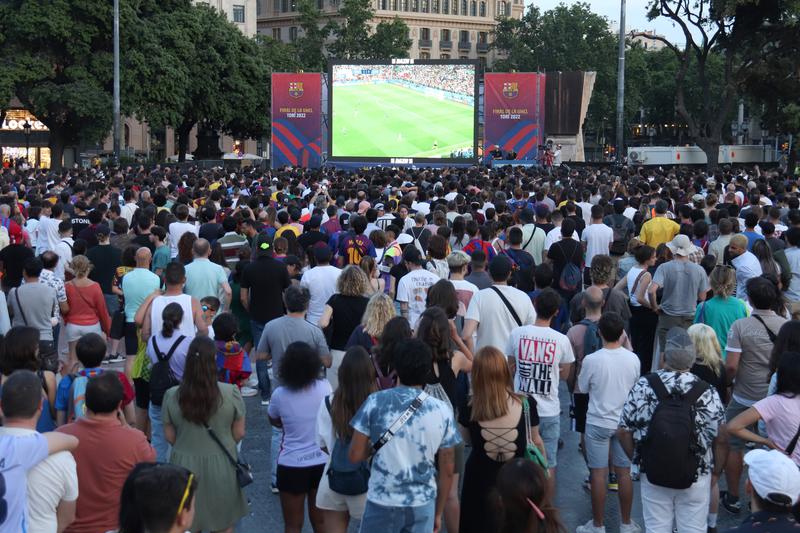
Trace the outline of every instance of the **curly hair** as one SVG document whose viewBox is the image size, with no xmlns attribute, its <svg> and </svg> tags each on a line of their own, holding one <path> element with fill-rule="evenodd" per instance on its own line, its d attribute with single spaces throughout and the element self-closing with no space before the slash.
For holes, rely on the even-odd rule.
<svg viewBox="0 0 800 533">
<path fill-rule="evenodd" d="M 316 349 L 304 342 L 294 342 L 287 347 L 283 357 L 280 362 L 279 369 L 280 381 L 288 388 L 292 390 L 299 390 L 305 388 L 319 378 L 320 370 L 322 366 L 322 361 Z"/>
<path fill-rule="evenodd" d="M 595 285 L 608 284 L 613 283 L 614 269 L 613 261 L 610 256 L 602 254 L 594 256 L 591 262 L 590 273 L 592 281 Z"/>
<path fill-rule="evenodd" d="M 74 256 L 70 262 L 70 266 L 73 272 L 76 277 L 85 277 L 89 274 L 93 267 L 93 266 L 89 259 L 84 255 L 78 255 Z"/>
<path fill-rule="evenodd" d="M 370 285 L 369 280 L 363 270 L 358 265 L 349 265 L 342 270 L 337 281 L 337 292 L 345 296 L 362 296 L 370 290 Z"/>
<path fill-rule="evenodd" d="M 367 334 L 377 338 L 381 336 L 387 323 L 396 316 L 396 311 L 391 297 L 385 293 L 376 293 L 370 299 L 367 304 L 361 323 L 363 330 Z"/>
</svg>

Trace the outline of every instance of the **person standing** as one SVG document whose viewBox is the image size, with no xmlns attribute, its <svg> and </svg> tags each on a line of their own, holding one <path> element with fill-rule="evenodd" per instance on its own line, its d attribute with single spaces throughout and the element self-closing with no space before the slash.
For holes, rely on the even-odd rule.
<svg viewBox="0 0 800 533">
<path fill-rule="evenodd" d="M 614 230 L 603 222 L 603 208 L 598 205 L 591 207 L 591 224 L 586 227 L 581 235 L 581 239 L 585 256 L 584 260 L 586 265 L 591 265 L 593 258 L 597 255 L 609 255 L 612 243 L 614 242 Z M 584 277 L 588 278 L 588 272 L 586 272 Z"/>
<path fill-rule="evenodd" d="M 684 235 L 677 235 L 667 246 L 673 255 L 673 259 L 660 265 L 656 270 L 648 289 L 648 295 L 651 308 L 659 314 L 658 323 L 656 332 L 659 348 L 663 352 L 667 331 L 675 326 L 687 329 L 693 323 L 698 301 L 704 301 L 709 287 L 708 277 L 702 267 L 689 261 L 688 257 L 694 247 L 688 237 Z M 656 293 L 659 288 L 663 288 L 661 302 L 658 304 Z"/>
<path fill-rule="evenodd" d="M 119 297 L 113 293 L 112 287 L 115 274 L 122 261 L 122 253 L 110 244 L 110 232 L 108 227 L 104 225 L 97 225 L 96 230 L 98 245 L 91 248 L 86 252 L 86 258 L 92 263 L 92 268 L 89 274 L 89 279 L 99 284 L 106 302 L 107 311 L 112 315 L 119 307 Z"/>
<path fill-rule="evenodd" d="M 534 223 L 534 212 L 529 208 L 525 208 L 520 213 L 520 219 L 522 223 L 522 249 L 532 256 L 535 264 L 541 264 L 546 236 L 545 231 Z"/>
<path fill-rule="evenodd" d="M 423 268 L 423 259 L 419 250 L 414 245 L 409 245 L 403 252 L 403 260 L 409 272 L 403 276 L 398 284 L 397 299 L 400 303 L 401 315 L 408 319 L 410 325 L 415 328 L 420 316 L 425 309 L 427 290 L 440 279 L 437 275 Z"/>
<path fill-rule="evenodd" d="M 726 418 L 728 422 L 767 396 L 769 383 L 771 354 L 777 334 L 786 320 L 771 309 L 778 296 L 777 287 L 770 281 L 764 278 L 758 277 L 750 280 L 747 285 L 748 300 L 753 309 L 751 316 L 735 320 L 728 333 L 726 350 L 727 354 L 725 366 L 728 379 L 733 381 L 732 397 L 726 411 Z M 739 499 L 739 484 L 743 466 L 744 442 L 736 436 L 730 436 L 730 451 L 725 469 L 728 490 L 721 498 L 722 505 L 730 512 L 738 514 L 742 508 Z"/>
<path fill-rule="evenodd" d="M 559 381 L 567 379 L 571 372 L 575 359 L 570 342 L 566 335 L 556 331 L 550 327 L 553 318 L 558 314 L 561 303 L 558 293 L 551 289 L 544 289 L 537 297 L 534 305 L 536 314 L 534 324 L 527 323 L 510 331 L 505 338 L 504 348 L 514 373 L 514 389 L 522 394 L 533 396 L 536 400 L 541 436 L 543 440 L 550 472 L 548 480 L 551 495 L 555 495 L 555 481 L 557 461 L 558 440 L 560 436 L 560 414 L 561 408 L 558 396 Z"/>
<path fill-rule="evenodd" d="M 257 259 L 249 263 L 244 269 L 240 283 L 240 301 L 244 309 L 249 313 L 254 345 L 256 349 L 260 344 L 262 333 L 267 323 L 283 316 L 284 312 L 284 304 L 283 291 L 292 284 L 285 264 L 273 258 L 269 237 L 263 233 L 257 235 Z M 268 405 L 271 392 L 268 362 L 264 359 L 256 358 L 256 370 L 262 406 Z"/>
<path fill-rule="evenodd" d="M 199 481 L 196 496 L 196 511 L 191 530 L 196 531 L 204 530 L 233 533 L 233 526 L 248 512 L 245 496 L 237 481 L 236 470 L 230 461 L 238 456 L 237 445 L 245 436 L 245 406 L 237 385 L 219 382 L 217 378 L 216 347 L 213 340 L 207 337 L 197 337 L 189 346 L 181 384 L 165 392 L 161 411 L 165 438 L 171 444 L 170 463 L 186 468 L 195 474 Z"/>
<path fill-rule="evenodd" d="M 41 380 L 33 371 L 19 370 L 4 381 L 0 398 L 4 426 L 0 432 L 0 475 L 4 481 L 4 518 L 3 525 L 9 532 L 32 531 L 32 525 L 54 517 L 47 504 L 53 500 L 44 501 L 42 492 L 32 493 L 34 487 L 48 490 L 47 496 L 57 498 L 56 505 L 60 502 L 60 497 L 70 496 L 77 491 L 77 484 L 68 494 L 62 480 L 69 475 L 69 462 L 72 458 L 69 452 L 78 446 L 78 440 L 73 437 L 55 432 L 39 433 L 34 430 L 42 409 Z M 71 522 L 69 506 L 65 501 L 63 519 L 65 523 Z M 57 476 L 42 479 L 42 475 L 50 472 L 57 469 Z"/>
<path fill-rule="evenodd" d="M 332 254 L 329 246 L 314 246 L 313 253 L 317 265 L 304 272 L 299 285 L 309 289 L 310 299 L 307 318 L 312 324 L 318 324 L 323 314 L 327 302 L 336 291 L 337 281 L 342 271 L 338 268 L 330 264 Z"/>
<path fill-rule="evenodd" d="M 645 244 L 657 249 L 659 245 L 672 241 L 680 231 L 680 226 L 673 220 L 667 218 L 668 203 L 663 200 L 658 200 L 655 205 L 654 212 L 654 217 L 643 224 L 640 232 L 639 239 Z"/>
<path fill-rule="evenodd" d="M 640 377 L 640 364 L 637 355 L 623 347 L 624 320 L 613 311 L 602 315 L 598 323 L 598 328 L 603 344 L 602 349 L 585 355 L 578 378 L 579 389 L 589 396 L 584 447 L 590 472 L 593 519 L 576 529 L 577 533 L 597 533 L 605 531 L 604 520 L 609 471 L 609 455 L 613 464 L 618 486 L 621 518 L 620 533 L 632 533 L 641 531 L 640 527 L 631 520 L 633 486 L 630 474 L 630 461 L 619 442 L 616 432 L 622 410 L 628 392 Z"/>
<path fill-rule="evenodd" d="M 507 284 L 513 271 L 511 259 L 504 255 L 499 255 L 493 259 L 490 265 L 490 273 L 493 281 L 493 285 L 474 294 L 467 309 L 465 324 L 461 335 L 464 342 L 470 351 L 474 352 L 485 346 L 504 347 L 511 331 L 515 328 L 533 323 L 536 317 L 533 304 L 527 294 Z M 473 344 L 473 333 L 477 338 Z"/>
<path fill-rule="evenodd" d="M 211 296 L 219 298 L 223 302 L 222 311 L 228 310 L 230 304 L 232 292 L 223 267 L 209 260 L 211 249 L 210 243 L 206 239 L 198 238 L 194 243 L 192 248 L 194 259 L 186 268 L 186 282 L 184 288 L 186 293 L 199 300 Z"/>
<path fill-rule="evenodd" d="M 170 240 L 171 256 L 174 260 L 178 255 L 178 244 L 181 238 L 185 233 L 190 232 L 198 236 L 199 232 L 197 225 L 188 221 L 189 213 L 188 205 L 180 204 L 175 207 L 175 215 L 178 220 L 168 225 L 168 232 Z"/>
<path fill-rule="evenodd" d="M 628 457 L 642 469 L 641 492 L 644 526 L 648 532 L 669 533 L 673 531 L 673 524 L 677 524 L 677 531 L 706 532 L 712 472 L 719 474 L 725 462 L 726 442 L 719 428 L 723 424 L 724 408 L 715 389 L 690 372 L 696 356 L 692 341 L 684 330 L 675 326 L 667 333 L 664 355 L 665 368 L 639 379 L 628 394 L 622 409 L 617 436 Z M 665 409 L 664 419 L 675 409 L 660 405 L 668 399 L 670 392 L 683 394 L 680 414 L 685 409 L 692 414 L 691 422 L 661 422 L 660 410 Z M 661 430 L 670 428 L 672 434 L 668 435 Z M 658 434 L 653 435 L 655 425 Z"/>
<path fill-rule="evenodd" d="M 137 463 L 155 461 L 156 455 L 143 433 L 123 423 L 122 404 L 124 396 L 123 386 L 116 372 L 104 372 L 88 380 L 85 396 L 86 416 L 78 418 L 75 422 L 59 427 L 58 431 L 78 438 L 79 444 L 73 454 L 75 458 L 80 489 L 75 520 L 67 530 L 71 533 L 94 533 L 116 529 L 118 525 L 120 497 L 124 481 Z"/>
<path fill-rule="evenodd" d="M 353 435 L 348 457 L 351 462 L 356 463 L 372 458 L 366 505 L 361 525 L 362 531 L 383 531 L 387 533 L 400 533 L 406 531 L 441 531 L 442 515 L 453 478 L 455 448 L 461 441 L 451 409 L 442 401 L 428 395 L 423 390 L 432 366 L 431 348 L 417 338 L 401 341 L 394 351 L 393 364 L 399 378 L 399 386 L 371 394 L 352 419 Z M 389 431 L 398 419 L 405 423 Z M 405 472 L 401 477 L 396 472 Z"/>
<path fill-rule="evenodd" d="M 730 257 L 730 264 L 736 269 L 736 298 L 747 299 L 747 284 L 750 279 L 763 275 L 761 264 L 756 256 L 748 250 L 748 238 L 742 234 L 737 234 L 732 237 L 728 246 L 728 253 Z"/>
</svg>

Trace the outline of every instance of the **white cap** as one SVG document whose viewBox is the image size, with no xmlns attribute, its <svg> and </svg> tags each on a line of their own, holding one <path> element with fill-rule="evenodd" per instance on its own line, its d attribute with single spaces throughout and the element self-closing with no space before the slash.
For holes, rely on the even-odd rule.
<svg viewBox="0 0 800 533">
<path fill-rule="evenodd" d="M 396 240 L 399 245 L 409 244 L 413 242 L 413 240 L 412 236 L 406 233 L 402 233 L 402 234 L 398 236 Z"/>
<path fill-rule="evenodd" d="M 755 491 L 761 498 L 774 504 L 790 506 L 785 502 L 781 501 L 781 496 L 791 500 L 791 506 L 795 506 L 800 496 L 800 472 L 794 462 L 783 453 L 777 450 L 763 450 L 759 449 L 748 452 L 744 457 L 744 461 L 749 467 L 749 479 Z"/>
</svg>

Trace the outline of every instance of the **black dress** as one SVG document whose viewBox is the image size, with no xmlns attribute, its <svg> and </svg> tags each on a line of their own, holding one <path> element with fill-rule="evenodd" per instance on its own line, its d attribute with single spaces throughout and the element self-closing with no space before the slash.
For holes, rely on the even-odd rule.
<svg viewBox="0 0 800 533">
<path fill-rule="evenodd" d="M 486 448 L 487 442 L 492 448 L 493 456 L 500 452 L 506 454 L 514 453 L 512 458 L 524 457 L 526 445 L 526 436 L 524 410 L 520 410 L 519 420 L 514 428 L 491 428 L 470 420 L 472 410 L 467 406 L 461 406 L 459 422 L 468 429 L 472 445 L 472 450 L 466 462 L 463 478 L 460 512 L 460 533 L 489 533 L 494 531 L 494 511 L 490 508 L 489 497 L 495 485 L 497 473 L 505 463 L 497 460 L 487 454 Z M 528 401 L 530 408 L 530 426 L 538 426 L 539 422 L 535 400 L 529 396 Z M 517 433 L 513 441 L 508 438 L 513 436 L 513 429 Z M 486 432 L 488 439 L 482 434 L 482 430 Z"/>
</svg>

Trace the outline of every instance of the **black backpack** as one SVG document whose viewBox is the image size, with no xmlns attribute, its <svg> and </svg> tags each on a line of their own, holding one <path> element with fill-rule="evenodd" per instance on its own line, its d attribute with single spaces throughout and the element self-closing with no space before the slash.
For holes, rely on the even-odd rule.
<svg viewBox="0 0 800 533">
<path fill-rule="evenodd" d="M 632 232 L 627 217 L 621 214 L 615 214 L 610 217 L 612 223 L 610 226 L 613 232 L 613 241 L 610 246 L 610 252 L 617 255 L 623 255 L 627 250 L 628 243 Z"/>
<path fill-rule="evenodd" d="M 640 446 L 642 471 L 646 473 L 648 481 L 655 485 L 675 489 L 687 489 L 696 481 L 700 450 L 694 420 L 695 404 L 702 394 L 709 388 L 709 384 L 701 380 L 696 381 L 688 392 L 682 393 L 675 390 L 668 392 L 659 375 L 652 373 L 645 377 L 658 398 L 658 403 L 651 418 L 646 436 Z"/>
<path fill-rule="evenodd" d="M 169 361 L 177 348 L 186 337 L 185 335 L 179 336 L 168 351 L 166 355 L 160 350 L 156 343 L 156 337 L 154 334 L 151 340 L 158 361 L 152 365 L 149 385 L 150 393 L 150 401 L 156 406 L 161 406 L 165 392 L 170 388 L 179 384 L 170 367 Z"/>
</svg>

